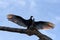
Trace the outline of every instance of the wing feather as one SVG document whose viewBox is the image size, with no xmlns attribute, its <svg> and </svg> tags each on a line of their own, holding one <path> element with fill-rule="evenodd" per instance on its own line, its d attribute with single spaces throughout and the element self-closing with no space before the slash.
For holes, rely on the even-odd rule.
<svg viewBox="0 0 60 40">
<path fill-rule="evenodd" d="M 48 22 L 44 21 L 37 21 L 39 22 L 35 22 L 37 30 L 38 29 L 50 29 L 54 27 L 53 23 Z"/>
<path fill-rule="evenodd" d="M 19 16 L 11 14 L 8 15 L 8 20 L 13 22 L 21 26 L 22 26 L 26 27 L 27 25 L 26 21 L 27 22 L 28 21 Z"/>
</svg>

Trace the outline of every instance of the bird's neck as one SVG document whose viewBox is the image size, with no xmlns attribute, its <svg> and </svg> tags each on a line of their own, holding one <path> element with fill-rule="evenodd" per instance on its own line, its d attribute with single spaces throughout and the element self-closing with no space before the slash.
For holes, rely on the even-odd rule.
<svg viewBox="0 0 60 40">
<path fill-rule="evenodd" d="M 29 19 L 31 23 L 34 23 L 34 19 L 31 15 L 30 19 Z"/>
</svg>

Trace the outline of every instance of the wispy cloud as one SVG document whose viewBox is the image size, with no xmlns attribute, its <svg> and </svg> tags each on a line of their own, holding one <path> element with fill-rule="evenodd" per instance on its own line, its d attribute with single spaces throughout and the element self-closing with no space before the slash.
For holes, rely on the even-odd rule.
<svg viewBox="0 0 60 40">
<path fill-rule="evenodd" d="M 24 0 L 20 0 L 16 2 L 18 4 L 22 6 L 25 6 L 26 2 Z"/>
<path fill-rule="evenodd" d="M 30 14 L 35 13 L 35 16 L 39 14 L 37 14 L 38 12 L 37 8 L 37 4 L 34 0 L 30 0 L 29 11 L 30 9 Z"/>
<path fill-rule="evenodd" d="M 0 8 L 7 8 L 9 4 L 8 2 L 0 1 Z"/>
<path fill-rule="evenodd" d="M 4 1 L 0 0 L 0 8 L 5 8 L 9 7 L 10 4 L 16 5 L 14 4 L 24 7 L 26 3 L 24 0 L 16 0 Z"/>
<path fill-rule="evenodd" d="M 60 21 L 60 17 L 56 17 L 54 18 L 58 21 Z"/>
<path fill-rule="evenodd" d="M 36 3 L 33 1 L 31 1 L 30 7 L 31 9 L 36 7 Z"/>
<path fill-rule="evenodd" d="M 45 2 L 52 3 L 58 3 L 60 1 L 58 0 L 45 0 Z"/>
</svg>

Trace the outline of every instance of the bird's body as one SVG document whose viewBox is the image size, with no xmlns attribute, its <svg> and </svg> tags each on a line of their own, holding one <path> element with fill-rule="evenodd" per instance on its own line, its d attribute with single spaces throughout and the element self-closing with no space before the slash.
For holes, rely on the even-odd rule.
<svg viewBox="0 0 60 40">
<path fill-rule="evenodd" d="M 43 21 L 39 21 L 35 22 L 33 16 L 29 17 L 31 18 L 27 20 L 19 16 L 11 14 L 8 15 L 8 20 L 9 20 L 21 26 L 26 27 L 28 28 L 26 29 L 38 29 L 36 30 L 41 29 L 49 29 L 54 27 L 54 24 L 49 22 Z"/>
</svg>

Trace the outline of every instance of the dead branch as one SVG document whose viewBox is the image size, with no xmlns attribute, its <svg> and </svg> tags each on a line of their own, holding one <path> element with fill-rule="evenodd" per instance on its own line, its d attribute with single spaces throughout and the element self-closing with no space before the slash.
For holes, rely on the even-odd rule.
<svg viewBox="0 0 60 40">
<path fill-rule="evenodd" d="M 33 31 L 28 29 L 24 29 L 14 28 L 4 26 L 0 26 L 0 30 L 4 31 L 13 32 L 26 34 L 30 36 L 33 35 L 37 35 L 35 36 L 39 37 L 39 40 L 52 40 L 52 39 L 45 35 L 41 33 L 37 30 L 33 30 Z"/>
</svg>

